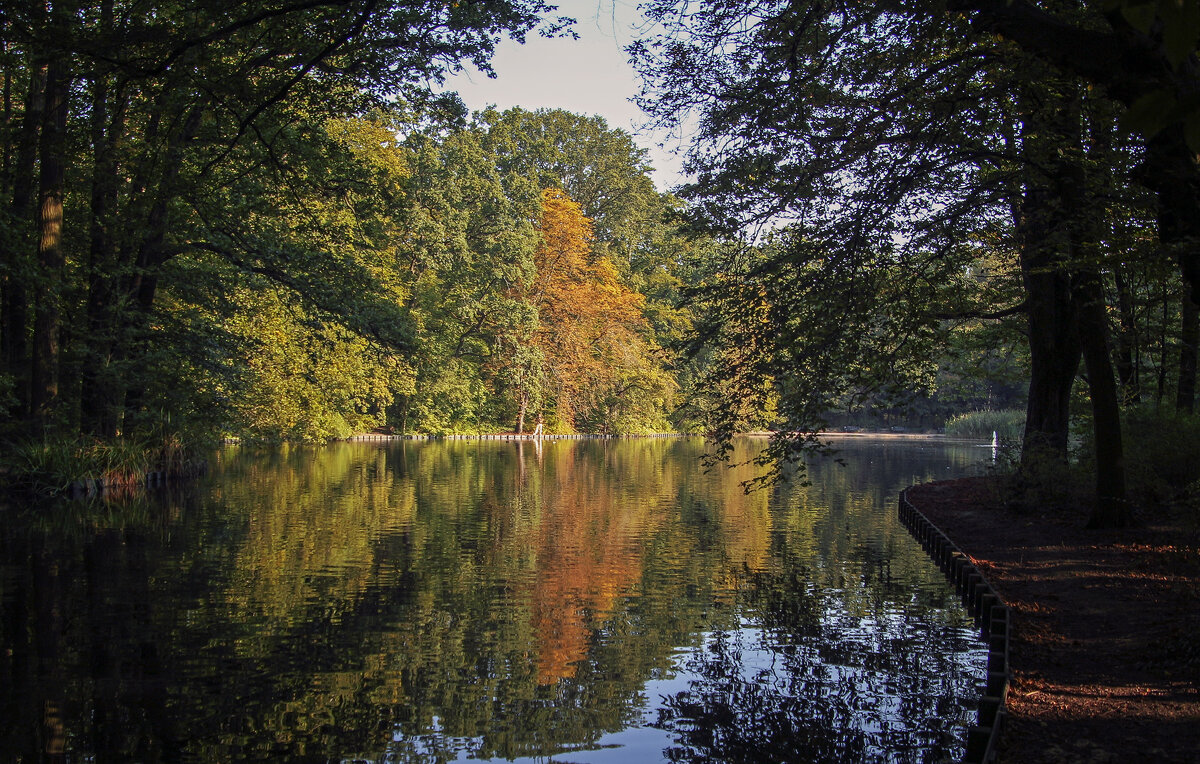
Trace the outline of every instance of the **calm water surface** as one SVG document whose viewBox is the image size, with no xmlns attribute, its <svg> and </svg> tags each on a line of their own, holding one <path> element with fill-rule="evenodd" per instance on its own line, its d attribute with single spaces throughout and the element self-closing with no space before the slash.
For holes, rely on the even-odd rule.
<svg viewBox="0 0 1200 764">
<path fill-rule="evenodd" d="M 792 483 L 746 495 L 740 486 L 752 468 L 702 472 L 698 439 L 618 441 L 363 443 L 269 451 L 231 448 L 215 456 L 210 477 L 175 494 L 130 500 L 82 513 L 79 506 L 7 509 L 0 544 L 0 761 L 342 761 L 438 762 L 486 759 L 555 762 L 933 761 L 959 756 L 986 663 L 985 649 L 952 591 L 896 519 L 895 496 L 910 483 L 977 472 L 987 449 L 933 441 L 840 440 L 842 464 L 823 458 L 810 464 L 811 487 Z M 738 446 L 742 458 L 759 446 L 749 439 Z"/>
</svg>

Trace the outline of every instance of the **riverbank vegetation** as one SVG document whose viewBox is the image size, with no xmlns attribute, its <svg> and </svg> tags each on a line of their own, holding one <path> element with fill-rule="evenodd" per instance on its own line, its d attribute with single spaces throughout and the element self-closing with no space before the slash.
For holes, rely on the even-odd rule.
<svg viewBox="0 0 1200 764">
<path fill-rule="evenodd" d="M 1024 428 L 1025 412 L 1019 409 L 1007 409 L 1003 410 L 988 410 L 968 412 L 951 418 L 946 422 L 945 431 L 947 435 L 970 438 L 986 438 L 994 435 L 998 438 L 1012 441 L 1020 438 Z"/>
<path fill-rule="evenodd" d="M 106 440 L 87 436 L 48 438 L 38 441 L 32 440 L 10 444 L 0 465 L 4 470 L 4 482 L 10 487 L 45 496 L 61 496 L 79 493 L 115 492 L 145 485 L 148 480 L 164 480 L 193 477 L 205 470 L 206 463 L 196 443 L 184 441 L 177 433 L 160 430 Z"/>
</svg>

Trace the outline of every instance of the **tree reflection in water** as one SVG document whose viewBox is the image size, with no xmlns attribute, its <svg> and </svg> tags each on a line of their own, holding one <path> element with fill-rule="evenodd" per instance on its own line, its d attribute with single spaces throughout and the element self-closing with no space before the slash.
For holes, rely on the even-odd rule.
<svg viewBox="0 0 1200 764">
<path fill-rule="evenodd" d="M 704 647 L 685 660 L 684 668 L 692 677 L 687 690 L 662 699 L 655 725 L 674 734 L 674 741 L 663 754 L 667 760 L 678 762 L 812 762 L 933 761 L 950 760 L 960 748 L 948 725 L 930 726 L 938 713 L 951 713 L 951 719 L 966 712 L 951 681 L 941 682 L 932 674 L 902 678 L 909 688 L 895 688 L 896 675 L 887 676 L 889 668 L 828 664 L 816 649 L 768 647 L 764 643 L 765 633 L 756 627 L 711 633 Z M 923 702 L 887 702 L 883 688 L 909 700 L 919 684 Z M 881 663 L 906 663 L 903 655 L 894 655 Z M 854 650 L 844 651 L 847 661 L 855 659 Z"/>
<path fill-rule="evenodd" d="M 72 507 L 11 514 L 0 544 L 0 741 L 0 761 L 65 759 L 104 761 L 445 761 L 488 758 L 587 762 L 678 761 L 916 761 L 955 755 L 983 654 L 951 592 L 896 520 L 890 499 L 900 487 L 946 468 L 947 455 L 874 447 L 848 457 L 849 468 L 816 463 L 810 487 L 743 493 L 744 470 L 702 474 L 698 440 L 546 443 L 543 453 L 506 444 L 350 445 L 273 452 L 222 452 L 208 481 L 192 490 L 90 515 Z"/>
<path fill-rule="evenodd" d="M 813 699 L 798 697 L 789 691 L 792 679 L 780 676 L 773 666 L 747 677 L 743 641 L 754 636 L 751 630 L 713 633 L 705 647 L 686 664 L 695 677 L 689 690 L 663 699 L 656 724 L 675 733 L 675 743 L 666 750 L 667 759 L 678 762 L 791 762 L 860 759 L 868 746 L 864 732 L 853 727 L 832 728 L 828 719 L 813 720 L 813 716 L 843 716 L 848 705 L 839 698 L 817 704 Z"/>
</svg>

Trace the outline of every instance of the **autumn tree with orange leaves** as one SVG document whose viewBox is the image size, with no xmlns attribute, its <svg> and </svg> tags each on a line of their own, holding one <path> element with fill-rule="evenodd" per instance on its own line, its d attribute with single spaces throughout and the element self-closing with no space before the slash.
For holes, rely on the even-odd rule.
<svg viewBox="0 0 1200 764">
<path fill-rule="evenodd" d="M 536 276 L 526 285 L 524 298 L 537 312 L 537 324 L 513 365 L 523 364 L 522 358 L 541 360 L 540 372 L 516 374 L 518 411 L 515 429 L 523 433 L 531 405 L 543 400 L 548 426 L 561 431 L 571 431 L 585 422 L 604 424 L 619 408 L 640 394 L 667 396 L 671 392 L 669 379 L 658 371 L 659 365 L 653 361 L 654 345 L 643 336 L 648 326 L 642 312 L 644 297 L 623 284 L 611 260 L 592 254 L 593 223 L 583 214 L 579 205 L 560 189 L 545 189 L 542 194 L 542 212 L 539 225 L 542 241 L 535 257 Z"/>
</svg>

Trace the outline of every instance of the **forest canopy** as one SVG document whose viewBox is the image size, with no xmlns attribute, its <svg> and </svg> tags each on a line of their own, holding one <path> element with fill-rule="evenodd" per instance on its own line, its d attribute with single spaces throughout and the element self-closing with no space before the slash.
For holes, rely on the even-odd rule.
<svg viewBox="0 0 1200 764">
<path fill-rule="evenodd" d="M 491 111 L 469 118 L 455 96 L 434 96 L 429 87 L 468 62 L 484 70 L 499 38 L 562 33 L 568 23 L 540 1 L 477 4 L 347 2 L 248 4 L 213 2 L 145 6 L 106 0 L 100 3 L 2 4 L 3 79 L 0 337 L 0 403 L 7 433 L 114 436 L 162 426 L 269 439 L 319 440 L 379 428 L 434 433 L 520 428 L 528 406 L 554 430 L 640 431 L 665 429 L 676 390 L 664 348 L 688 323 L 675 304 L 677 242 L 666 221 L 676 201 L 654 189 L 643 149 L 602 120 L 559 112 Z"/>
</svg>

